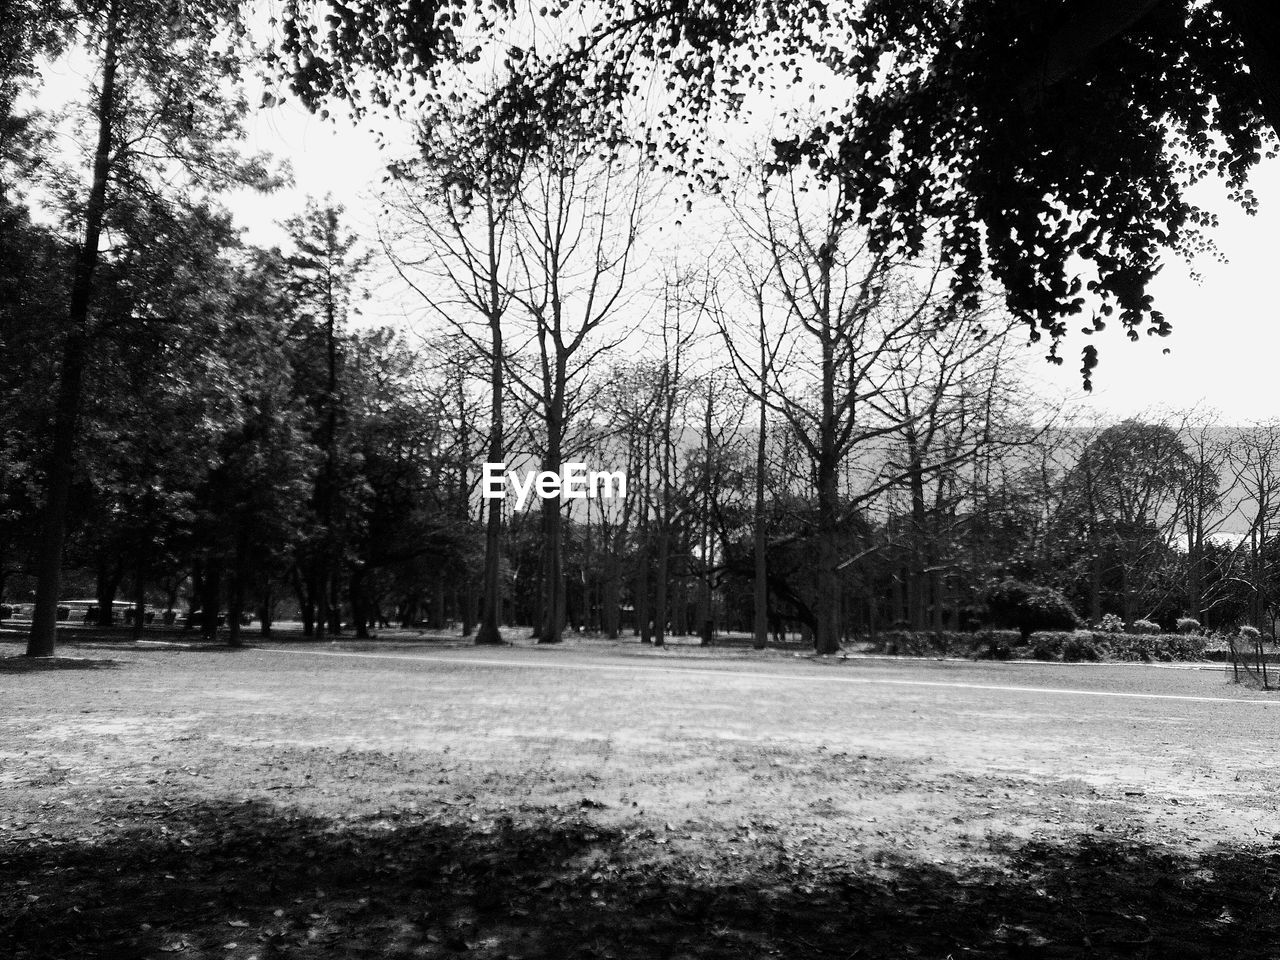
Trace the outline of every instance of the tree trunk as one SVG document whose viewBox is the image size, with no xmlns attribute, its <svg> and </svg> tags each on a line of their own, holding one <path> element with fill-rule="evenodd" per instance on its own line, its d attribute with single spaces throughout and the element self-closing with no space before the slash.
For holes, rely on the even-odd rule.
<svg viewBox="0 0 1280 960">
<path fill-rule="evenodd" d="M 141 640 L 145 619 L 146 602 L 145 597 L 145 590 L 147 567 L 147 547 L 145 541 L 137 553 L 134 574 L 134 606 L 133 639 L 135 643 Z"/>
<path fill-rule="evenodd" d="M 655 563 L 653 629 L 653 642 L 656 647 L 664 647 L 668 613 L 669 537 L 666 517 L 659 521 Z"/>
<path fill-rule="evenodd" d="M 839 652 L 840 624 L 837 525 L 838 493 L 835 463 L 819 463 L 818 468 L 818 532 L 816 630 L 813 634 L 815 652 L 821 656 Z"/>
<path fill-rule="evenodd" d="M 97 572 L 95 596 L 97 604 L 97 613 L 96 622 L 99 627 L 110 628 L 115 625 L 114 610 L 114 603 L 122 575 L 122 571 L 118 568 L 113 568 L 104 560 L 100 560 Z"/>
<path fill-rule="evenodd" d="M 352 610 L 352 618 L 355 628 L 355 635 L 357 639 L 369 639 L 369 608 L 365 599 L 363 582 L 365 573 L 360 569 L 353 569 L 351 575 L 349 583 L 349 591 Z"/>
<path fill-rule="evenodd" d="M 69 303 L 68 324 L 58 382 L 42 532 L 36 559 L 36 593 L 27 656 L 52 657 L 56 647 L 57 608 L 61 589 L 62 562 L 72 482 L 77 425 L 87 359 L 88 321 L 94 274 L 99 260 L 99 243 L 106 206 L 106 190 L 110 174 L 117 64 L 116 47 L 117 17 L 115 1 L 107 6 L 100 96 L 96 112 L 98 138 L 93 167 L 93 180 L 85 210 L 85 236 L 77 255 Z"/>
<path fill-rule="evenodd" d="M 543 498 L 541 504 L 544 538 L 543 617 L 538 637 L 539 644 L 561 643 L 566 612 L 566 588 L 563 565 L 563 531 L 561 498 Z M 557 361 L 556 373 L 557 381 L 553 386 L 554 393 L 547 412 L 548 447 L 542 470 L 559 475 L 563 462 L 562 445 L 564 422 L 561 396 L 566 375 Z"/>
<path fill-rule="evenodd" d="M 243 527 L 237 534 L 236 547 L 230 577 L 228 593 L 228 609 L 227 616 L 228 644 L 233 647 L 241 647 L 243 643 L 241 632 L 241 620 L 244 607 L 244 588 L 245 572 L 249 564 L 248 551 L 248 533 Z"/>
<path fill-rule="evenodd" d="M 295 594 L 299 603 L 299 610 L 303 628 L 303 637 L 312 638 L 315 634 L 315 608 L 313 596 L 299 570 L 295 567 L 292 575 Z"/>
<path fill-rule="evenodd" d="M 217 620 L 220 603 L 221 589 L 221 562 L 220 558 L 206 556 L 200 601 L 201 611 L 201 632 L 206 639 L 213 640 L 217 634 Z"/>
<path fill-rule="evenodd" d="M 272 584 L 270 578 L 267 577 L 263 579 L 261 601 L 259 609 L 260 621 L 259 631 L 262 636 L 268 637 L 272 634 L 273 614 L 273 607 Z"/>
<path fill-rule="evenodd" d="M 602 586 L 601 618 L 603 631 L 609 639 L 618 639 L 620 631 L 620 599 L 618 562 L 616 557 L 610 557 L 609 568 Z"/>
<path fill-rule="evenodd" d="M 767 447 L 767 409 L 764 390 L 766 381 L 762 372 L 756 457 L 755 497 L 753 532 L 754 572 L 753 595 L 753 648 L 764 649 L 768 641 L 768 612 L 767 547 L 765 521 L 765 474 Z M 765 339 L 761 336 L 761 370 L 766 370 L 765 349 Z"/>
<path fill-rule="evenodd" d="M 490 310 L 489 323 L 491 336 L 490 399 L 490 440 L 488 460 L 492 463 L 504 463 L 503 380 L 503 342 L 499 306 L 501 298 L 497 283 L 494 245 L 496 241 L 493 202 L 489 195 L 488 221 L 490 265 Z M 502 610 L 501 558 L 502 499 L 488 500 L 481 620 L 475 639 L 476 645 L 494 645 L 503 643 L 499 626 Z"/>
<path fill-rule="evenodd" d="M 473 582 L 470 575 L 465 573 L 460 602 L 461 626 L 461 635 L 465 638 L 471 636 L 474 630 L 474 593 Z"/>
</svg>

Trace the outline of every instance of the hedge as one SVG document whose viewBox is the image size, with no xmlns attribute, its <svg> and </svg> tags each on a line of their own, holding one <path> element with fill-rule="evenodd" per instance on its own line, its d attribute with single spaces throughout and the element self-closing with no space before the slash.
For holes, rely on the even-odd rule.
<svg viewBox="0 0 1280 960">
<path fill-rule="evenodd" d="M 1113 633 L 1089 630 L 1040 632 L 1033 634 L 1028 645 L 1019 645 L 1020 635 L 1016 629 L 964 633 L 952 631 L 934 632 L 889 631 L 878 634 L 872 647 L 875 652 L 893 655 L 918 656 L 952 656 L 985 659 L 1026 659 L 1061 662 L 1166 662 L 1204 660 L 1208 640 L 1203 636 L 1183 634 L 1147 634 Z"/>
</svg>

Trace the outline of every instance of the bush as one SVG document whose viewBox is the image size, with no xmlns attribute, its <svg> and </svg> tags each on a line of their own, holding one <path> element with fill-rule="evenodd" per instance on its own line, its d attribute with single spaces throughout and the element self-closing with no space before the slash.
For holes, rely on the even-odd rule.
<svg viewBox="0 0 1280 960">
<path fill-rule="evenodd" d="M 1197 619 L 1188 617 L 1180 618 L 1176 621 L 1176 631 L 1180 634 L 1199 634 L 1203 628 Z"/>
<path fill-rule="evenodd" d="M 1260 631 L 1255 627 L 1249 625 L 1239 627 L 1239 635 L 1241 639 L 1247 643 L 1254 644 L 1258 643 L 1261 638 Z"/>
<path fill-rule="evenodd" d="M 1077 617 L 1065 597 L 1055 589 L 1008 579 L 990 589 L 986 598 L 988 609 L 996 626 L 1017 629 L 1023 643 L 1028 643 L 1034 631 L 1053 630 L 1073 630 L 1077 624 Z"/>
<path fill-rule="evenodd" d="M 1125 632 L 1125 623 L 1120 617 L 1114 614 L 1105 614 L 1097 625 L 1095 629 L 1105 633 L 1112 633 L 1117 634 Z"/>
<path fill-rule="evenodd" d="M 878 634 L 875 649 L 881 652 L 900 655 L 936 657 L 942 655 L 999 660 L 1016 658 L 1063 662 L 1098 662 L 1113 661 L 1166 662 L 1203 660 L 1211 641 L 1204 636 L 1195 634 L 1150 634 L 1112 633 L 1099 630 L 1041 631 L 1034 633 L 1028 645 L 1014 649 L 1020 635 L 1015 631 L 988 631 L 975 633 L 946 631 L 940 634 L 932 632 L 888 631 Z"/>
<path fill-rule="evenodd" d="M 1154 635 L 1162 633 L 1162 629 L 1159 624 L 1149 620 L 1144 619 L 1140 619 L 1133 622 L 1130 632 L 1136 634 Z"/>
<path fill-rule="evenodd" d="M 1063 632 L 1038 632 L 1031 637 L 1029 653 L 1032 659 L 1051 661 L 1058 661 L 1063 659 L 1063 652 L 1071 634 Z"/>
<path fill-rule="evenodd" d="M 1200 635 L 1177 634 L 1106 634 L 1105 639 L 1111 646 L 1109 658 L 1120 661 L 1165 662 L 1195 660 L 1202 659 L 1207 645 L 1206 639 Z"/>
<path fill-rule="evenodd" d="M 873 649 L 877 652 L 891 655 L 914 656 L 939 656 L 943 655 L 989 659 L 1007 659 L 1011 654 L 1010 648 L 1018 641 L 1018 634 L 1013 631 L 958 632 L 954 631 L 910 631 L 903 628 L 878 632 Z"/>
</svg>

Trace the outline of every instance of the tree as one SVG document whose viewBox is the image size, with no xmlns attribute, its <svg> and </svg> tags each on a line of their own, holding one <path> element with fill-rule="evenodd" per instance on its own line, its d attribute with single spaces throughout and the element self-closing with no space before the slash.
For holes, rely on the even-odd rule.
<svg viewBox="0 0 1280 960">
<path fill-rule="evenodd" d="M 1100 575 L 1108 565 L 1102 558 L 1110 555 L 1109 569 L 1116 575 L 1119 610 L 1126 623 L 1147 615 L 1157 598 L 1151 592 L 1172 550 L 1179 518 L 1178 500 L 1192 465 L 1182 438 L 1171 425 L 1130 419 L 1103 429 L 1086 447 L 1065 480 L 1065 494 L 1074 506 L 1062 519 L 1087 530 L 1086 541 L 1099 560 L 1093 589 L 1101 589 Z M 1064 538 L 1063 548 L 1072 549 L 1069 538 Z"/>
<path fill-rule="evenodd" d="M 190 203 L 192 193 L 233 182 L 266 185 L 262 165 L 240 160 L 229 146 L 236 138 L 246 103 L 223 85 L 229 75 L 234 81 L 239 62 L 221 41 L 225 28 L 238 29 L 239 5 L 225 0 L 205 0 L 176 9 L 163 0 L 107 0 L 78 8 L 83 43 L 97 54 L 100 74 L 89 109 L 93 144 L 87 186 L 81 187 L 73 176 L 62 178 L 54 192 L 63 213 L 79 228 L 60 343 L 61 357 L 47 462 L 43 528 L 38 555 L 36 601 L 27 655 L 51 656 L 56 644 L 56 616 L 82 394 L 94 340 L 96 276 L 102 257 L 99 240 L 115 214 L 143 204 Z"/>
<path fill-rule="evenodd" d="M 1265 615 L 1273 598 L 1269 595 L 1270 580 L 1269 561 L 1274 561 L 1274 550 L 1268 550 L 1276 535 L 1276 522 L 1280 514 L 1280 422 L 1270 420 L 1255 423 L 1240 431 L 1230 443 L 1229 463 L 1234 474 L 1232 486 L 1243 494 L 1239 507 L 1245 514 L 1248 530 L 1244 546 L 1248 552 L 1249 618 L 1260 630 L 1266 626 Z"/>
<path fill-rule="evenodd" d="M 359 238 L 342 224 L 343 208 L 326 201 L 322 206 L 309 199 L 303 214 L 285 223 L 293 248 L 287 259 L 289 270 L 288 288 L 298 315 L 300 350 L 295 368 L 301 391 L 315 411 L 315 444 L 323 459 L 315 481 L 314 500 L 315 528 L 311 531 L 303 607 L 317 611 L 313 627 L 317 636 L 342 632 L 337 610 L 351 485 L 342 477 L 342 434 L 345 399 L 340 390 L 341 343 L 359 280 L 372 255 L 359 249 Z"/>
<path fill-rule="evenodd" d="M 1280 11 L 1268 0 L 1065 0 L 1049 3 L 1032 0 L 874 0 L 835 8 L 809 0 L 731 0 L 691 5 L 605 0 L 574 28 L 561 26 L 562 4 L 549 4 L 536 13 L 519 3 L 460 2 L 443 18 L 433 3 L 408 3 L 390 12 L 369 0 L 312 4 L 291 0 L 284 8 L 281 48 L 296 92 L 309 103 L 371 90 L 370 103 L 387 107 L 417 92 L 428 103 L 448 97 L 445 79 L 457 65 L 492 58 L 505 81 L 491 99 L 506 127 L 529 139 L 574 122 L 608 144 L 639 137 L 672 167 L 715 175 L 715 154 L 698 141 L 710 118 L 744 109 L 751 95 L 808 75 L 831 80 L 826 113 L 777 135 L 776 162 L 786 168 L 808 164 L 841 183 L 875 250 L 918 255 L 938 237 L 955 297 L 971 306 L 989 276 L 1001 283 L 1011 313 L 1057 342 L 1081 314 L 1094 329 L 1115 314 L 1135 337 L 1141 325 L 1163 335 L 1171 329 L 1146 292 L 1165 249 L 1198 250 L 1213 218 L 1187 200 L 1186 186 L 1212 173 L 1222 174 L 1234 199 L 1253 210 L 1245 177 L 1268 149 L 1280 124 Z M 653 123 L 638 133 L 629 121 L 644 90 L 668 90 Z M 1086 384 L 1098 359 L 1091 343 L 1082 349 Z"/>
<path fill-rule="evenodd" d="M 987 593 L 986 600 L 992 619 L 996 626 L 1018 629 L 1023 643 L 1027 643 L 1035 630 L 1073 630 L 1076 625 L 1076 617 L 1068 601 L 1057 590 L 1011 580 L 998 584 Z"/>
<path fill-rule="evenodd" d="M 838 185 L 806 196 L 813 185 L 793 174 L 776 185 L 765 183 L 758 203 L 744 201 L 736 213 L 745 241 L 759 246 L 770 268 L 778 298 L 779 317 L 769 334 L 781 341 L 777 362 L 757 362 L 758 337 L 749 349 L 729 335 L 725 341 L 742 386 L 783 420 L 809 462 L 815 517 L 817 603 L 816 649 L 823 654 L 838 651 L 841 628 L 839 532 L 853 503 L 841 492 L 842 469 L 855 452 L 898 429 L 915 414 L 878 405 L 915 343 L 929 337 L 946 319 L 934 294 L 941 270 L 876 253 L 868 247 L 865 235 L 843 215 L 843 193 Z M 877 462 L 866 470 L 867 488 L 858 494 L 863 499 L 893 483 Z M 763 369 L 770 382 L 765 390 L 755 385 Z"/>
<path fill-rule="evenodd" d="M 1223 429 L 1216 415 L 1209 413 L 1189 416 L 1184 428 L 1187 451 L 1187 471 L 1179 500 L 1186 540 L 1186 614 L 1202 623 L 1205 619 L 1205 569 L 1210 538 L 1221 528 L 1228 516 L 1224 506 L 1226 491 L 1222 485 L 1222 473 L 1232 453 L 1233 444 L 1223 435 Z"/>
<path fill-rule="evenodd" d="M 384 246 L 398 272 L 422 298 L 431 313 L 454 330 L 488 364 L 489 404 L 487 463 L 504 463 L 507 452 L 504 406 L 507 401 L 507 351 L 504 325 L 514 297 L 513 219 L 526 157 L 495 137 L 485 138 L 477 150 L 470 150 L 466 122 L 418 127 L 422 151 L 418 160 L 393 166 L 394 179 L 401 188 L 392 205 L 401 225 L 397 235 L 384 238 Z M 497 498 L 487 501 L 485 552 L 480 623 L 474 639 L 477 645 L 500 645 L 503 602 L 502 563 L 503 502 Z M 426 201 L 410 190 L 410 186 L 426 187 Z M 478 318 L 484 328 L 479 334 L 469 324 Z"/>
</svg>

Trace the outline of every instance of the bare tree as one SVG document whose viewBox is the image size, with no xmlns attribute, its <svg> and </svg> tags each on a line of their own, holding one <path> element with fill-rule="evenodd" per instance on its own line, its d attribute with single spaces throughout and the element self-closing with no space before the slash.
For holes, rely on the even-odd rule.
<svg viewBox="0 0 1280 960">
<path fill-rule="evenodd" d="M 1231 512 L 1223 509 L 1228 489 L 1222 485 L 1223 471 L 1234 451 L 1216 413 L 1208 411 L 1196 411 L 1187 415 L 1182 430 L 1187 451 L 1186 471 L 1179 505 L 1186 544 L 1187 558 L 1185 608 L 1189 615 L 1202 622 L 1205 618 L 1205 578 L 1208 546 L 1213 535 L 1218 532 L 1229 518 Z"/>
<path fill-rule="evenodd" d="M 513 265 L 513 211 L 518 201 L 525 161 L 524 155 L 491 138 L 483 138 L 483 150 L 459 149 L 459 143 L 472 148 L 476 140 L 455 136 L 447 129 L 421 130 L 422 160 L 396 167 L 398 189 L 388 203 L 395 214 L 395 230 L 383 230 L 383 247 L 401 277 L 420 295 L 430 313 L 459 333 L 488 364 L 489 380 L 488 462 L 503 463 L 506 455 L 504 404 L 506 400 L 504 326 L 515 292 L 516 276 Z M 475 641 L 477 645 L 502 644 L 500 625 L 503 598 L 501 577 L 503 500 L 488 500 L 481 614 Z M 418 191 L 426 187 L 425 199 Z"/>
<path fill-rule="evenodd" d="M 924 322 L 903 352 L 898 355 L 881 392 L 867 401 L 885 422 L 898 425 L 888 437 L 892 445 L 884 464 L 885 476 L 903 476 L 908 505 L 903 527 L 908 568 L 905 572 L 904 620 L 914 629 L 942 630 L 945 602 L 944 579 L 959 563 L 949 552 L 960 521 L 960 507 L 970 491 L 961 482 L 961 469 L 984 452 L 1010 448 L 1021 440 L 1017 433 L 1008 430 L 1018 386 L 1010 378 L 1008 355 L 1012 321 L 975 314 L 960 315 L 944 327 Z"/>
<path fill-rule="evenodd" d="M 1277 517 L 1280 517 L 1280 421 L 1269 420 L 1255 423 L 1238 433 L 1231 444 L 1230 461 L 1234 476 L 1232 484 L 1242 495 L 1240 506 L 1248 524 L 1247 535 L 1243 545 L 1248 551 L 1248 579 L 1250 587 L 1250 616 L 1256 626 L 1263 628 L 1271 599 L 1267 594 L 1267 580 L 1264 548 L 1275 534 Z"/>
<path fill-rule="evenodd" d="M 840 488 L 841 468 L 853 452 L 901 427 L 900 422 L 884 419 L 870 402 L 883 393 L 904 352 L 937 318 L 940 267 L 909 263 L 872 250 L 846 214 L 846 199 L 839 185 L 819 189 L 793 174 L 777 185 L 764 183 L 733 205 L 743 241 L 763 250 L 773 278 L 770 287 L 784 320 L 771 333 L 782 342 L 778 354 L 786 363 L 757 360 L 760 338 L 749 348 L 733 335 L 725 339 L 739 379 L 756 400 L 781 417 L 810 461 L 812 493 L 816 502 L 817 580 L 815 647 L 821 654 L 838 651 L 840 634 L 839 527 L 849 508 Z M 767 390 L 760 387 L 760 370 L 767 370 Z M 879 491 L 888 483 L 882 478 L 872 485 Z"/>
<path fill-rule="evenodd" d="M 527 362 L 507 363 L 518 401 L 541 428 L 533 438 L 544 471 L 558 474 L 568 456 L 583 449 L 583 437 L 573 437 L 590 397 L 589 376 L 595 361 L 619 345 L 629 331 L 611 331 L 606 326 L 628 302 L 628 277 L 637 243 L 646 184 L 625 161 L 601 162 L 581 139 L 564 133 L 529 168 L 517 202 L 513 238 L 520 279 L 514 290 L 530 340 Z M 544 566 L 541 623 L 535 625 L 535 635 L 540 643 L 560 643 L 565 620 L 563 503 L 561 498 L 542 498 Z"/>
</svg>

